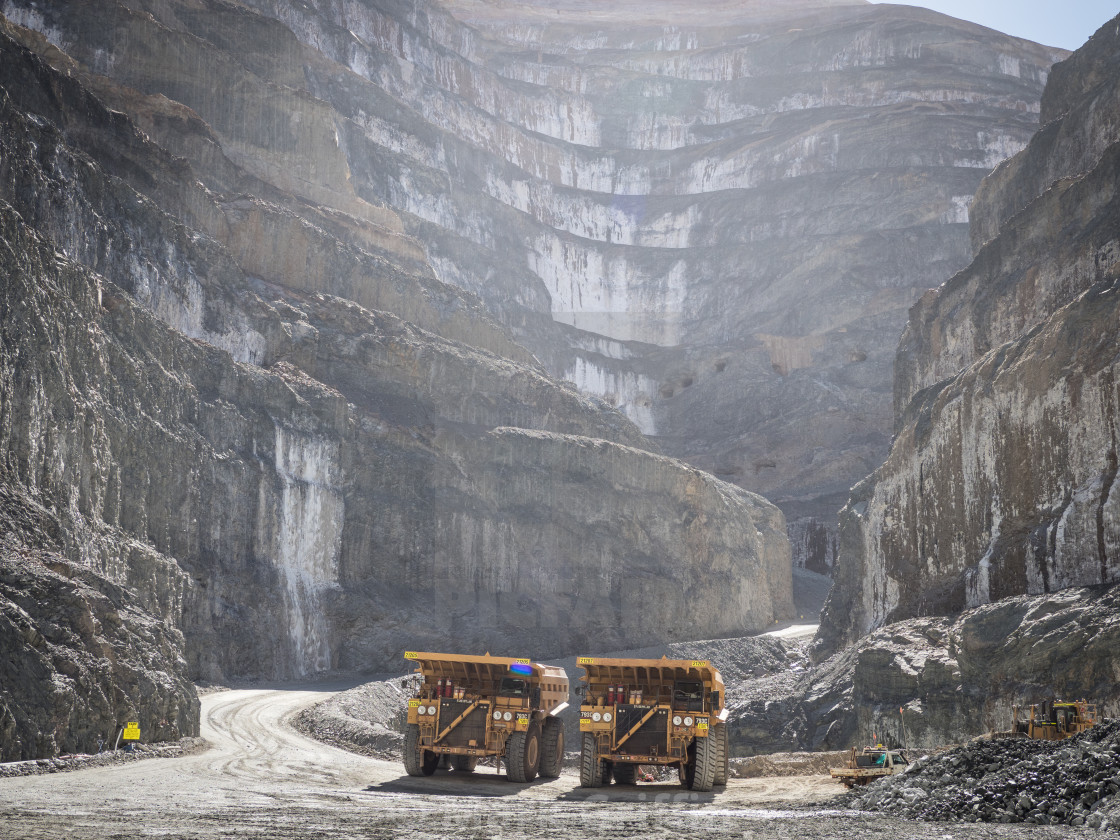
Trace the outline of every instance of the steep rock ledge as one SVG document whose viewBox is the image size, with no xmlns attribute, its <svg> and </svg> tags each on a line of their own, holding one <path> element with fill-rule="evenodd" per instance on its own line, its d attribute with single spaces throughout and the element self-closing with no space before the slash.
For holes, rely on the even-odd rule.
<svg viewBox="0 0 1120 840">
<path fill-rule="evenodd" d="M 1011 730 L 1012 708 L 1051 699 L 1085 699 L 1098 703 L 1101 716 L 1120 716 L 1120 668 L 1114 655 L 1120 640 L 1120 586 L 1107 587 L 1075 588 L 1051 595 L 1011 597 L 967 611 L 955 618 L 933 617 L 910 619 L 880 627 L 847 649 L 810 668 L 792 685 L 771 693 L 767 700 L 752 700 L 734 707 L 731 717 L 733 752 L 750 754 L 775 751 L 834 749 L 865 746 L 873 736 L 922 750 L 960 742 L 985 733 Z"/>
<path fill-rule="evenodd" d="M 1037 126 L 1038 99 L 1050 65 L 1064 54 L 912 7 L 843 3 L 710 4 L 710 15 L 696 15 L 695 4 L 622 2 L 588 15 L 584 4 L 400 1 L 371 4 L 324 2 L 170 3 L 50 3 L 4 0 L 3 11 L 70 53 L 87 78 L 107 77 L 127 87 L 109 99 L 169 149 L 189 159 L 202 183 L 232 199 L 208 232 L 228 245 L 247 270 L 290 287 L 329 292 L 412 320 L 431 331 L 514 357 L 499 335 L 460 318 L 456 335 L 414 303 L 426 298 L 367 283 L 366 274 L 342 270 L 316 231 L 349 227 L 383 258 L 470 292 L 551 372 L 619 408 L 667 452 L 778 502 L 787 513 L 798 563 L 827 571 L 836 553 L 835 513 L 850 486 L 884 458 L 890 441 L 890 366 L 908 305 L 968 262 L 968 202 L 984 173 L 1023 145 Z M 281 214 L 236 196 L 262 194 L 261 183 L 298 198 Z M 478 314 L 448 293 L 451 309 Z"/>
<path fill-rule="evenodd" d="M 194 177 L 193 163 L 169 154 L 103 101 L 153 103 L 104 79 L 94 82 L 42 42 L 5 25 L 0 49 L 0 257 L 5 281 L 0 287 L 0 434 L 4 491 L 51 518 L 54 538 L 28 538 L 34 554 L 3 557 L 13 604 L 38 585 L 47 610 L 68 591 L 43 568 L 43 552 L 97 589 L 134 593 L 121 633 L 105 641 L 119 659 L 131 635 L 162 639 L 184 661 L 150 662 L 178 678 L 299 677 L 329 668 L 368 669 L 397 665 L 423 625 L 448 647 L 522 650 L 530 635 L 544 649 L 563 653 L 587 642 L 577 628 L 593 625 L 630 644 L 648 636 L 618 592 L 624 576 L 672 577 L 686 596 L 709 574 L 729 584 L 707 597 L 706 610 L 677 609 L 665 639 L 751 631 L 789 614 L 789 556 L 781 514 L 769 504 L 643 448 L 650 444 L 623 415 L 549 377 L 497 322 L 481 317 L 471 296 L 440 283 L 404 252 L 379 251 L 359 236 L 338 239 L 354 221 L 267 186 L 250 198 L 219 194 Z M 291 219 L 329 247 L 331 276 L 350 274 L 429 328 L 324 292 L 301 275 L 303 262 L 263 278 L 228 229 L 241 211 Z M 105 724 L 98 706 L 63 723 L 22 718 L 15 700 L 3 731 L 16 751 L 81 748 Z M 165 720 L 187 733 L 193 725 L 174 688 L 151 690 L 154 730 Z M 253 184 L 211 144 L 206 175 Z M 515 500 L 496 476 L 533 464 L 538 471 Z M 106 697 L 137 681 L 124 671 L 107 675 Z M 20 633 L 11 649 L 31 663 L 34 637 Z M 632 533 L 649 533 L 646 555 L 629 548 Z M 34 687 L 49 676 L 33 670 L 11 675 Z M 609 481 L 595 478 L 597 456 L 610 463 Z M 201 146 L 208 134 L 183 113 Z M 153 121 L 174 110 L 162 105 L 147 113 Z M 516 437 L 517 463 L 507 463 Z"/>
<path fill-rule="evenodd" d="M 896 439 L 886 463 L 855 490 L 841 517 L 841 565 L 824 613 L 820 637 L 822 651 L 847 643 L 885 622 L 916 615 L 952 612 L 1015 594 L 1052 592 L 1066 587 L 1116 581 L 1120 573 L 1120 498 L 1116 493 L 1118 418 L 1117 361 L 1120 303 L 1120 144 L 1113 113 L 1119 37 L 1115 22 L 1102 28 L 1070 65 L 1105 81 L 1087 86 L 1082 100 L 1067 103 L 1066 114 L 1044 128 L 1024 152 L 992 176 L 992 191 L 980 190 L 975 217 L 987 220 L 985 201 L 1038 192 L 1038 169 L 1064 174 L 998 226 L 998 235 L 982 247 L 971 266 L 914 306 L 900 346 L 896 375 Z M 1083 136 L 1086 147 L 1105 151 L 1069 161 L 1054 136 Z M 1078 88 L 1059 73 L 1061 89 Z"/>
</svg>

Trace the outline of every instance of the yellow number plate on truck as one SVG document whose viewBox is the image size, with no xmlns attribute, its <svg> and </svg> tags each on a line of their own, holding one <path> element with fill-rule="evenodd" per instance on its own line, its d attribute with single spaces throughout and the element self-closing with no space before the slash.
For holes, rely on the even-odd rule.
<svg viewBox="0 0 1120 840">
<path fill-rule="evenodd" d="M 595 659 L 591 657 L 578 657 L 577 662 L 578 665 L 591 665 L 595 664 Z"/>
</svg>

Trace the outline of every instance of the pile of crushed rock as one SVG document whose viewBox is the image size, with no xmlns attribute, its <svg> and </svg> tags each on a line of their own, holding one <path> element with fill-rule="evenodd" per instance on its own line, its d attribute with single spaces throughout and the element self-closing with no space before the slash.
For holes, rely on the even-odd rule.
<svg viewBox="0 0 1120 840">
<path fill-rule="evenodd" d="M 4 763 L 0 764 L 0 778 L 39 775 L 130 763 L 151 758 L 170 758 L 197 753 L 209 748 L 207 742 L 200 737 L 186 737 L 177 741 L 151 744 L 136 744 L 133 749 L 108 749 L 100 753 L 63 755 L 55 757 Z"/>
<path fill-rule="evenodd" d="M 915 762 L 904 772 L 843 796 L 844 804 L 856 809 L 880 811 L 919 820 L 1049 824 L 1120 830 L 1120 720 L 1110 720 L 1066 741 L 1045 741 L 1016 738 L 982 739 Z"/>
<path fill-rule="evenodd" d="M 302 710 L 293 721 L 294 728 L 308 736 L 352 752 L 387 760 L 399 760 L 403 743 L 403 734 L 407 713 L 407 699 L 415 693 L 419 685 L 419 674 L 402 675 L 380 675 L 380 678 L 338 694 L 321 703 Z"/>
</svg>

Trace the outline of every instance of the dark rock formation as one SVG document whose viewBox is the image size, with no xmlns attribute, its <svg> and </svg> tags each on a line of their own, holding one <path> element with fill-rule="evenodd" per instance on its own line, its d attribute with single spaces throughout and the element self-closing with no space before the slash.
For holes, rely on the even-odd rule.
<svg viewBox="0 0 1120 840">
<path fill-rule="evenodd" d="M 284 138 L 261 137 L 252 155 L 245 139 L 222 137 L 185 106 L 97 77 L 39 36 L 0 21 L 0 486 L 15 501 L 2 512 L 6 530 L 22 510 L 46 511 L 54 541 L 28 540 L 40 554 L 3 560 L 13 604 L 39 593 L 46 615 L 66 601 L 66 623 L 104 612 L 94 593 L 73 596 L 35 563 L 44 549 L 93 591 L 132 592 L 116 635 L 87 632 L 123 670 L 96 672 L 113 704 L 135 684 L 154 697 L 136 713 L 152 735 L 195 727 L 179 690 L 182 678 L 295 677 L 330 668 L 361 669 L 400 665 L 400 651 L 417 643 L 545 656 L 585 647 L 589 631 L 617 643 L 750 632 L 791 613 L 789 549 L 781 513 L 762 499 L 659 454 L 623 415 L 551 378 L 471 294 L 438 281 L 424 253 L 386 210 L 357 198 L 329 162 L 280 156 Z M 131 47 L 217 67 L 222 54 L 208 41 L 167 29 L 118 5 L 76 3 L 57 8 L 91 24 L 89 37 L 133 25 Z M 107 719 L 100 706 L 66 726 L 28 716 L 21 695 L 10 708 L 12 750 L 82 748 Z M 215 4 L 213 39 L 243 23 L 245 41 L 264 53 L 288 30 L 233 6 Z M 174 685 L 149 688 L 125 668 L 130 637 L 172 640 L 151 671 L 167 670 Z M 324 130 L 318 100 L 292 94 L 290 111 L 267 113 L 287 126 Z M 275 86 L 240 68 L 246 99 Z M 12 661 L 38 661 L 21 634 Z M 673 595 L 657 605 L 634 600 L 637 592 Z M 253 42 L 252 26 L 264 26 L 272 41 Z M 50 669 L 12 678 L 51 681 Z"/>
<path fill-rule="evenodd" d="M 680 0 L 614 2 L 589 14 L 585 3 L 403 0 L 373 4 L 278 1 L 136 4 L 5 0 L 5 14 L 42 32 L 91 72 L 107 75 L 132 90 L 111 100 L 167 148 L 194 161 L 196 176 L 214 190 L 260 195 L 229 163 L 306 203 L 346 214 L 315 214 L 313 225 L 356 228 L 369 248 L 474 293 L 552 373 L 617 406 L 671 454 L 779 503 L 789 519 L 797 563 L 828 572 L 836 553 L 836 514 L 851 486 L 883 460 L 889 446 L 891 365 L 908 306 L 968 262 L 967 205 L 983 174 L 1022 146 L 1037 127 L 1038 101 L 1050 64 L 1064 54 L 913 7 L 804 0 L 777 4 L 710 2 L 703 14 Z M 336 293 L 479 347 L 469 326 L 454 334 L 398 307 L 410 297 L 376 292 L 324 255 L 328 244 L 266 206 L 252 203 L 211 230 L 255 275 Z M 135 90 L 170 103 L 136 102 Z"/>
<path fill-rule="evenodd" d="M 1056 68 L 1043 115 L 1052 118 L 1023 152 L 998 169 L 981 188 L 972 209 L 977 253 L 972 265 L 913 307 L 896 363 L 896 439 L 887 462 L 854 491 L 842 518 L 840 568 L 822 622 L 821 647 L 831 650 L 888 621 L 915 615 L 950 612 L 1016 594 L 1052 592 L 1064 587 L 1115 581 L 1120 575 L 1120 496 L 1116 493 L 1118 418 L 1117 352 L 1120 345 L 1120 241 L 1120 128 L 1117 92 L 1120 36 L 1114 21 L 1100 30 L 1081 52 Z"/>
<path fill-rule="evenodd" d="M 845 650 L 806 670 L 797 682 L 780 675 L 759 680 L 758 695 L 735 707 L 731 718 L 733 750 L 740 754 L 801 749 L 833 749 L 866 745 L 873 737 L 917 748 L 931 748 L 991 732 L 1010 731 L 1013 705 L 1027 705 L 1049 699 L 1086 699 L 1099 703 L 1102 715 L 1120 716 L 1120 685 L 1116 652 L 1120 647 L 1120 587 L 1069 589 L 1053 595 L 1012 597 L 968 611 L 956 618 L 915 618 L 881 627 Z"/>
<path fill-rule="evenodd" d="M 882 781 L 842 799 L 850 807 L 891 812 L 915 819 L 963 822 L 989 822 L 1081 826 L 1110 830 L 1120 815 L 1120 722 L 1111 720 L 1064 742 L 1011 739 L 980 740 L 936 756 L 922 759 L 903 774 Z"/>
<path fill-rule="evenodd" d="M 199 729 L 199 703 L 188 677 L 182 634 L 170 624 L 152 616 L 131 592 L 84 567 L 66 560 L 59 551 L 60 521 L 6 486 L 0 488 L 0 508 L 4 529 L 0 539 L 0 701 L 0 761 L 7 762 L 53 755 L 111 749 L 125 722 L 139 721 L 143 741 L 175 740 Z"/>
</svg>

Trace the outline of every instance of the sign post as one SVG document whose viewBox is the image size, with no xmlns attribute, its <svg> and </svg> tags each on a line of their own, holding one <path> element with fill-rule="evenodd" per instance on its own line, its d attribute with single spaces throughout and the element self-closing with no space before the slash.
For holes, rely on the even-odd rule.
<svg viewBox="0 0 1120 840">
<path fill-rule="evenodd" d="M 132 751 L 134 746 L 140 739 L 140 730 L 138 722 L 128 722 L 123 730 L 123 739 L 126 743 L 125 750 Z"/>
</svg>

